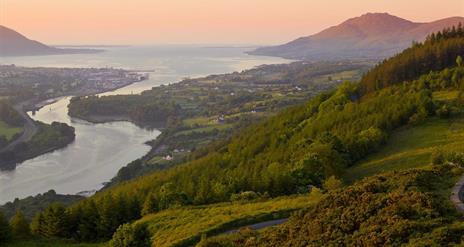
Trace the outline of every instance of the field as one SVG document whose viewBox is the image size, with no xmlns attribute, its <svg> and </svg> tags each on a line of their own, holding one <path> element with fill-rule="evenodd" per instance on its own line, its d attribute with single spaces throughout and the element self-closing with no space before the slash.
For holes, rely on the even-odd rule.
<svg viewBox="0 0 464 247">
<path fill-rule="evenodd" d="M 16 135 L 22 132 L 22 128 L 16 127 L 12 127 L 2 121 L 0 121 L 0 137 L 5 137 L 7 141 L 9 141 Z"/>
<path fill-rule="evenodd" d="M 417 126 L 410 126 L 393 132 L 389 138 L 387 143 L 380 151 L 369 156 L 358 164 L 347 170 L 344 176 L 344 180 L 350 183 L 361 178 L 385 171 L 418 167 L 426 167 L 430 162 L 430 156 L 435 149 L 464 151 L 464 113 L 459 113 L 448 119 L 441 119 L 437 117 L 430 118 L 424 123 Z M 446 101 L 451 100 L 457 96 L 457 92 L 439 92 L 433 95 L 435 99 Z"/>
<path fill-rule="evenodd" d="M 158 213 L 146 216 L 137 222 L 140 223 L 147 223 L 152 234 L 153 246 L 189 246 L 199 241 L 203 235 L 210 236 L 219 234 L 228 230 L 258 222 L 288 217 L 290 213 L 295 210 L 311 206 L 318 201 L 321 197 L 304 195 L 302 196 L 281 197 L 261 202 L 237 203 L 223 203 L 214 205 L 182 208 L 166 210 Z"/>
</svg>

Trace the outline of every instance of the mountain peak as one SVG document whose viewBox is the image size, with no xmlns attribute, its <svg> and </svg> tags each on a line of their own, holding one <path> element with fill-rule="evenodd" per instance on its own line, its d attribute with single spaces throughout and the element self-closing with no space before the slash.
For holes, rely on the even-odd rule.
<svg viewBox="0 0 464 247">
<path fill-rule="evenodd" d="M 314 36 L 319 35 L 323 38 L 340 35 L 347 37 L 345 38 L 365 37 L 375 35 L 383 35 L 387 33 L 397 32 L 403 30 L 416 27 L 421 24 L 415 23 L 405 19 L 385 13 L 367 13 L 358 17 L 351 18 L 347 20 L 339 25 L 325 30 Z"/>
<path fill-rule="evenodd" d="M 41 55 L 64 54 L 87 53 L 93 53 L 98 52 L 101 50 L 83 49 L 60 49 L 48 46 L 37 41 L 28 39 L 28 38 L 16 31 L 7 27 L 0 25 L 0 56 L 20 56 Z"/>
<path fill-rule="evenodd" d="M 360 16 L 348 19 L 340 24 L 326 29 L 313 35 L 299 38 L 286 44 L 278 46 L 260 48 L 250 54 L 280 56 L 285 58 L 298 59 L 340 59 L 363 58 L 384 58 L 396 53 L 409 46 L 412 41 L 422 41 L 429 34 L 460 23 L 464 23 L 464 17 L 451 17 L 427 23 L 414 22 L 386 13 L 367 13 Z"/>
</svg>

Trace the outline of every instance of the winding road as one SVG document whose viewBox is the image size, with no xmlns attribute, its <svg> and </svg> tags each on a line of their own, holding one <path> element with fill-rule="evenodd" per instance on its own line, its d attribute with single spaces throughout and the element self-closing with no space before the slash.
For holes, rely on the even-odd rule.
<svg viewBox="0 0 464 247">
<path fill-rule="evenodd" d="M 24 106 L 29 102 L 22 102 L 20 103 L 13 106 L 13 107 L 23 118 L 25 122 L 24 126 L 23 127 L 23 132 L 20 137 L 17 138 L 6 146 L 4 148 L 0 149 L 0 152 L 9 151 L 13 150 L 19 143 L 27 142 L 32 139 L 33 136 L 37 133 L 38 129 L 38 128 L 34 122 L 24 110 Z"/>
</svg>

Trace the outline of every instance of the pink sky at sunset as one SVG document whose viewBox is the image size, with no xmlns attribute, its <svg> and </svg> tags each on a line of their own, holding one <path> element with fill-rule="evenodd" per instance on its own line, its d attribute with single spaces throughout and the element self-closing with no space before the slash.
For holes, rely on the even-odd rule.
<svg viewBox="0 0 464 247">
<path fill-rule="evenodd" d="M 186 44 L 202 43 L 273 44 L 285 42 L 301 36 L 309 35 L 353 17 L 369 12 L 385 12 L 417 22 L 425 22 L 452 16 L 464 16 L 464 0 L 458 0 L 341 0 L 210 0 L 39 0 L 0 0 L 0 24 L 14 29 L 31 38 L 50 44 Z"/>
</svg>

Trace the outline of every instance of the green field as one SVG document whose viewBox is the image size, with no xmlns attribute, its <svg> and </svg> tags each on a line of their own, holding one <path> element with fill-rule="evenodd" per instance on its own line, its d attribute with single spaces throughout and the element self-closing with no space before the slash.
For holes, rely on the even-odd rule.
<svg viewBox="0 0 464 247">
<path fill-rule="evenodd" d="M 345 182 L 352 182 L 358 179 L 375 174 L 380 172 L 393 170 L 427 166 L 430 162 L 430 157 L 433 151 L 437 148 L 447 151 L 464 151 L 464 114 L 460 113 L 448 119 L 441 119 L 437 117 L 430 118 L 424 123 L 418 126 L 408 127 L 393 132 L 389 138 L 387 143 L 380 151 L 369 156 L 358 164 L 353 167 L 348 169 L 344 175 Z M 439 92 L 433 95 L 435 99 L 446 101 L 453 99 L 458 94 L 455 92 Z"/>
<path fill-rule="evenodd" d="M 9 126 L 9 125 L 2 121 L 0 121 L 0 137 L 5 137 L 7 141 L 10 141 L 15 135 L 20 133 L 22 132 L 22 128 Z"/>
<path fill-rule="evenodd" d="M 155 214 L 149 215 L 141 219 L 136 223 L 147 223 L 152 234 L 153 246 L 189 246 L 198 242 L 203 234 L 210 236 L 218 234 L 225 231 L 257 222 L 288 217 L 291 211 L 304 208 L 312 205 L 318 201 L 321 197 L 304 195 L 305 196 L 294 196 L 277 198 L 261 202 L 239 203 L 224 203 L 206 206 L 190 207 L 166 210 Z"/>
</svg>

